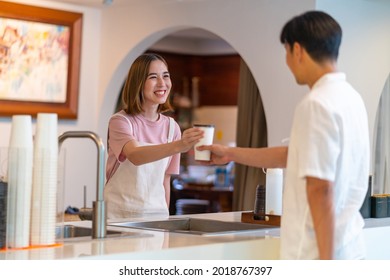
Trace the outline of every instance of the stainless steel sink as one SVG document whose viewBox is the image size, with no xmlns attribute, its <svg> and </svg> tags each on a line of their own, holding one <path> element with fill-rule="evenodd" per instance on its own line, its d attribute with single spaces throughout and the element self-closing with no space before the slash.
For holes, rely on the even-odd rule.
<svg viewBox="0 0 390 280">
<path fill-rule="evenodd" d="M 72 225 L 65 225 L 60 227 L 56 227 L 56 239 L 63 239 L 65 240 L 78 239 L 82 237 L 85 238 L 91 238 L 92 234 L 92 228 L 81 227 Z M 132 236 L 130 235 L 137 236 L 142 236 L 141 234 L 132 232 L 125 232 L 118 230 L 107 230 L 107 233 L 106 238 L 111 237 Z"/>
<path fill-rule="evenodd" d="M 194 218 L 174 218 L 167 220 L 154 221 L 138 222 L 129 222 L 113 223 L 109 225 L 112 226 L 134 228 L 148 230 L 164 231 L 180 233 L 203 235 L 215 235 L 233 233 L 247 231 L 262 230 L 267 229 L 274 228 L 274 226 L 255 224 L 244 223 L 238 222 L 227 222 L 215 220 L 202 219 Z"/>
</svg>

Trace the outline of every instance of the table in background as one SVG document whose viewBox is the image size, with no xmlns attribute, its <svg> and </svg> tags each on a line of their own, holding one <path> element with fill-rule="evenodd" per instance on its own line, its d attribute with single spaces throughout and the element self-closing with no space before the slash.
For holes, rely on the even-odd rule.
<svg viewBox="0 0 390 280">
<path fill-rule="evenodd" d="M 233 187 L 216 187 L 212 184 L 204 184 L 190 183 L 181 182 L 172 185 L 172 202 L 175 203 L 177 199 L 188 198 L 207 200 L 210 202 L 209 212 L 228 212 L 232 211 Z"/>
</svg>

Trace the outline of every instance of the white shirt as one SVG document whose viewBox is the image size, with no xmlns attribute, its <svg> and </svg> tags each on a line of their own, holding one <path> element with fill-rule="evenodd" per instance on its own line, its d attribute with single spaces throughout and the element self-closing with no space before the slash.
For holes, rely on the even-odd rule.
<svg viewBox="0 0 390 280">
<path fill-rule="evenodd" d="M 347 259 L 364 258 L 364 247 L 361 243 L 362 232 L 364 221 L 359 211 L 367 191 L 369 170 L 369 139 L 367 115 L 365 107 L 360 95 L 346 82 L 344 73 L 331 73 L 323 76 L 315 83 L 311 90 L 298 105 L 295 111 L 289 146 L 283 200 L 283 214 L 281 228 L 281 259 L 318 259 L 319 256 L 313 224 L 307 198 L 305 177 L 309 176 L 333 182 L 335 215 L 335 259 Z"/>
</svg>

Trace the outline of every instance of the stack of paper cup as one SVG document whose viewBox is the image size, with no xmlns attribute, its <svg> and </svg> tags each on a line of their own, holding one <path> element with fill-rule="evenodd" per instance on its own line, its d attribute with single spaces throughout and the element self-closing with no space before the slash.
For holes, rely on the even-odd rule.
<svg viewBox="0 0 390 280">
<path fill-rule="evenodd" d="M 8 190 L 7 217 L 8 224 L 7 227 L 7 248 L 21 248 L 29 246 L 31 195 L 32 185 L 33 151 L 32 129 L 31 116 L 23 115 L 14 115 L 12 119 L 11 133 L 9 145 L 8 164 Z"/>
<path fill-rule="evenodd" d="M 0 147 L 0 181 L 7 182 L 7 177 L 8 159 L 8 147 Z"/>
<path fill-rule="evenodd" d="M 40 113 L 37 117 L 36 131 L 34 141 L 34 158 L 33 179 L 32 196 L 31 219 L 31 245 L 51 245 L 55 243 L 56 212 L 57 206 L 57 177 L 58 155 L 57 114 Z"/>
<path fill-rule="evenodd" d="M 276 215 L 282 215 L 282 205 L 283 183 L 283 169 L 276 168 L 274 169 L 267 169 L 266 174 L 266 213 Z"/>
</svg>

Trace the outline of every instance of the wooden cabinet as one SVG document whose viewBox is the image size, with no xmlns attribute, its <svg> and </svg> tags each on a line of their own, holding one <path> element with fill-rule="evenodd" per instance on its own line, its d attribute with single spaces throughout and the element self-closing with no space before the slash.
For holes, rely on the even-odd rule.
<svg viewBox="0 0 390 280">
<path fill-rule="evenodd" d="M 173 85 L 172 92 L 174 94 L 187 95 L 192 101 L 193 97 L 192 87 L 193 89 L 193 78 L 198 78 L 199 99 L 198 106 L 232 106 L 237 105 L 237 101 L 239 80 L 240 56 L 236 54 L 232 55 L 215 55 L 209 56 L 187 55 L 160 52 L 155 51 L 164 57 L 168 64 Z"/>
</svg>

